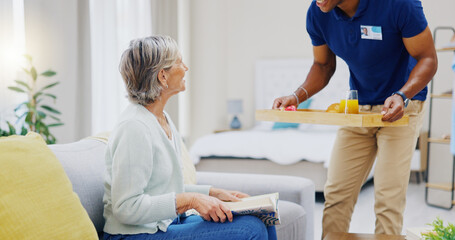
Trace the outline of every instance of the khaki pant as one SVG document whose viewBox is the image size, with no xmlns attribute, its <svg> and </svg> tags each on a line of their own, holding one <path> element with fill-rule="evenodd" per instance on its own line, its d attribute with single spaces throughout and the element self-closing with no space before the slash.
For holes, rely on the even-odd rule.
<svg viewBox="0 0 455 240">
<path fill-rule="evenodd" d="M 361 188 L 369 173 L 377 156 L 374 172 L 375 210 L 376 218 L 375 234 L 401 234 L 406 198 L 406 194 L 410 173 L 410 165 L 423 119 L 424 102 L 415 100 L 410 102 L 405 111 L 410 117 L 408 126 L 402 127 L 343 127 L 339 129 L 332 153 L 330 164 L 328 170 L 328 178 L 324 189 L 325 205 L 323 216 L 323 237 L 330 232 L 348 232 L 352 213 Z M 359 110 L 363 112 L 370 112 L 379 113 L 382 109 L 382 105 L 362 105 Z"/>
</svg>

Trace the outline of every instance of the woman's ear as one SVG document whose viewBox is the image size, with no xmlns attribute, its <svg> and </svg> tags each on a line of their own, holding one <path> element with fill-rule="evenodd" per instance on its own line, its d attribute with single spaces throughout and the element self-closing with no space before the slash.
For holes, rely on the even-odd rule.
<svg viewBox="0 0 455 240">
<path fill-rule="evenodd" d="M 158 74 L 158 79 L 161 85 L 163 86 L 167 86 L 167 74 L 165 70 L 163 69 L 162 68 Z"/>
</svg>

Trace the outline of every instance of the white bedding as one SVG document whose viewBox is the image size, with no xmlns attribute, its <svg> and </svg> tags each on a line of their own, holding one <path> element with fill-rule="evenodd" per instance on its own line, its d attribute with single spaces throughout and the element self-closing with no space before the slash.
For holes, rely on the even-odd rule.
<svg viewBox="0 0 455 240">
<path fill-rule="evenodd" d="M 203 137 L 198 139 L 191 148 L 190 153 L 192 160 L 196 164 L 200 161 L 201 157 L 207 157 L 211 156 L 224 157 L 267 159 L 279 164 L 286 165 L 292 164 L 302 160 L 314 162 L 323 162 L 327 168 L 336 134 L 335 130 L 308 130 L 287 129 L 283 130 L 258 130 L 234 131 L 212 134 Z"/>
</svg>

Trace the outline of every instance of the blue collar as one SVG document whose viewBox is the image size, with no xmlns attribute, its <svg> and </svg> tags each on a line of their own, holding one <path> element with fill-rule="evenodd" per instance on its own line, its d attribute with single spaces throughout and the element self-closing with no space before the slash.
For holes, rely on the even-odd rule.
<svg viewBox="0 0 455 240">
<path fill-rule="evenodd" d="M 352 21 L 360 17 L 364 14 L 367 9 L 369 1 L 370 0 L 360 0 L 359 3 L 358 7 L 355 14 L 352 18 L 349 18 L 342 10 L 337 7 L 334 8 L 332 12 L 336 20 L 348 21 Z"/>
</svg>

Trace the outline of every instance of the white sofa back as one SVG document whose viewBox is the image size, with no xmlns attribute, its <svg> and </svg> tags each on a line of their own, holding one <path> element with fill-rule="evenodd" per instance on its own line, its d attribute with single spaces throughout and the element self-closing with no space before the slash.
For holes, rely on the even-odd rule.
<svg viewBox="0 0 455 240">
<path fill-rule="evenodd" d="M 73 191 L 77 193 L 83 206 L 86 210 L 97 231 L 98 232 L 102 232 L 104 226 L 103 207 L 102 199 L 104 194 L 104 174 L 105 170 L 104 157 L 106 144 L 100 141 L 92 139 L 84 139 L 77 142 L 66 144 L 49 145 L 49 147 L 54 153 L 61 163 L 73 186 Z"/>
</svg>

